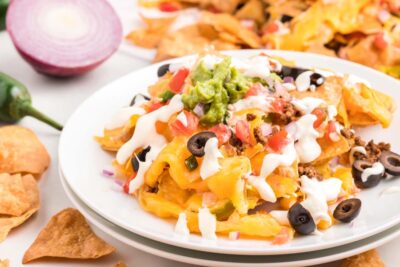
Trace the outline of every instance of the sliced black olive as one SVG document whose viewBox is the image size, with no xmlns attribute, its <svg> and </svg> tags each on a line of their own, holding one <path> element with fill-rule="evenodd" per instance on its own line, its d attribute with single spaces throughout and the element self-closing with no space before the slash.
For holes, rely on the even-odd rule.
<svg viewBox="0 0 400 267">
<path fill-rule="evenodd" d="M 400 175 L 400 155 L 390 151 L 382 151 L 379 159 L 381 163 L 382 163 L 384 167 L 386 172 L 389 174 L 396 176 Z"/>
<path fill-rule="evenodd" d="M 204 148 L 207 141 L 211 138 L 216 137 L 215 133 L 214 133 L 210 131 L 204 131 L 198 133 L 194 135 L 188 140 L 187 147 L 188 149 L 194 156 L 199 157 L 203 157 L 205 153 Z"/>
<path fill-rule="evenodd" d="M 293 17 L 289 15 L 283 14 L 280 19 L 281 22 L 283 23 L 290 22 L 293 18 Z"/>
<path fill-rule="evenodd" d="M 163 65 L 162 65 L 158 68 L 157 75 L 159 77 L 161 77 L 165 75 L 169 70 L 170 64 L 165 64 Z"/>
<path fill-rule="evenodd" d="M 315 85 L 317 87 L 322 85 L 325 81 L 325 77 L 318 73 L 314 73 L 310 76 L 311 84 L 311 85 Z"/>
<path fill-rule="evenodd" d="M 130 106 L 136 105 L 135 104 L 138 100 L 139 102 L 139 98 L 141 100 L 145 99 L 143 100 L 150 100 L 150 97 L 147 96 L 142 94 L 139 94 L 135 95 L 131 101 Z"/>
<path fill-rule="evenodd" d="M 193 155 L 192 155 L 186 159 L 185 160 L 185 164 L 188 170 L 191 171 L 195 170 L 198 166 L 198 163 L 196 157 Z"/>
<path fill-rule="evenodd" d="M 289 210 L 288 215 L 288 219 L 291 225 L 296 232 L 302 235 L 307 235 L 312 233 L 315 231 L 316 227 L 315 223 L 309 211 L 304 208 L 300 203 L 295 203 Z"/>
<path fill-rule="evenodd" d="M 302 73 L 306 71 L 307 71 L 307 69 L 294 67 L 291 67 L 283 65 L 281 70 L 279 74 L 282 78 L 287 77 L 293 77 L 293 79 L 295 79 Z"/>
<path fill-rule="evenodd" d="M 131 164 L 134 171 L 137 172 L 139 168 L 139 161 L 143 161 L 142 162 L 146 160 L 146 154 L 150 151 L 151 147 L 149 146 L 147 147 L 141 151 L 131 159 Z"/>
<path fill-rule="evenodd" d="M 335 219 L 345 223 L 349 223 L 359 215 L 361 208 L 361 200 L 357 198 L 352 198 L 343 201 L 336 207 L 334 211 L 333 216 Z"/>
<path fill-rule="evenodd" d="M 370 188 L 376 186 L 380 181 L 383 176 L 384 173 L 373 175 L 368 176 L 366 180 L 367 181 L 363 181 L 362 176 L 363 171 L 368 168 L 371 168 L 373 164 L 365 160 L 355 160 L 352 166 L 352 173 L 355 183 L 357 187 L 362 189 L 365 188 Z"/>
</svg>

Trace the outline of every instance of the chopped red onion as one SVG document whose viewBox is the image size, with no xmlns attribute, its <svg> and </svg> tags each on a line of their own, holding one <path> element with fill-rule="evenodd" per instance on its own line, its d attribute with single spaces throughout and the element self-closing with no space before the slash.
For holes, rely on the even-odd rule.
<svg viewBox="0 0 400 267">
<path fill-rule="evenodd" d="M 382 9 L 382 11 L 381 9 L 378 13 L 378 19 L 379 19 L 381 23 L 385 23 L 388 19 L 389 20 L 391 15 L 390 14 L 387 10 Z"/>
<path fill-rule="evenodd" d="M 88 1 L 80 0 L 19 0 L 10 2 L 6 20 L 7 30 L 17 50 L 26 61 L 31 64 L 34 69 L 41 73 L 56 76 L 72 76 L 91 70 L 111 56 L 117 49 L 122 39 L 122 26 L 118 16 L 110 4 L 105 0 Z"/>
<path fill-rule="evenodd" d="M 193 111 L 198 117 L 202 117 L 204 114 L 204 104 L 202 103 L 198 103 L 193 110 Z"/>
<path fill-rule="evenodd" d="M 240 232 L 229 232 L 229 239 L 232 240 L 238 240 L 240 236 Z"/>
<path fill-rule="evenodd" d="M 283 82 L 286 83 L 290 83 L 294 84 L 294 78 L 290 76 L 286 76 L 285 78 L 284 76 Z"/>
<path fill-rule="evenodd" d="M 261 131 L 263 136 L 267 136 L 271 134 L 272 132 L 272 127 L 271 125 L 267 123 L 263 123 L 260 127 Z"/>
<path fill-rule="evenodd" d="M 339 158 L 337 157 L 332 158 L 329 162 L 329 165 L 331 169 L 335 169 L 339 164 Z"/>
<path fill-rule="evenodd" d="M 115 178 L 114 183 L 122 187 L 124 184 L 124 182 L 120 180 L 116 179 Z"/>
<path fill-rule="evenodd" d="M 103 175 L 107 177 L 113 177 L 114 176 L 114 172 L 106 169 L 103 169 L 102 172 Z"/>
</svg>

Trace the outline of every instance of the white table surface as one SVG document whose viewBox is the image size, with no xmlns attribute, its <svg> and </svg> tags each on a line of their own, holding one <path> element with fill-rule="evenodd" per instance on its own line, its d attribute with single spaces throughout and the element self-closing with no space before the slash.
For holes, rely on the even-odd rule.
<svg viewBox="0 0 400 267">
<path fill-rule="evenodd" d="M 37 74 L 18 54 L 14 48 L 7 34 L 3 32 L 0 36 L 0 71 L 15 77 L 28 86 L 33 97 L 34 106 L 62 123 L 66 122 L 69 117 L 82 101 L 104 85 L 123 75 L 148 64 L 148 62 L 136 59 L 123 52 L 118 52 L 99 68 L 87 74 L 78 77 L 66 79 L 56 79 Z M 5 241 L 0 244 L 0 258 L 8 258 L 13 266 L 22 266 L 21 261 L 23 254 L 52 216 L 64 208 L 72 206 L 61 186 L 57 172 L 57 150 L 59 133 L 51 128 L 31 118 L 25 118 L 20 124 L 35 131 L 50 153 L 52 160 L 51 166 L 39 182 L 42 205 L 38 213 L 27 222 L 18 228 L 13 230 Z M 98 260 L 85 262 L 64 261 L 38 262 L 30 265 L 35 266 L 83 266 L 112 267 L 118 260 L 122 260 L 132 267 L 138 266 L 145 267 L 149 266 L 156 267 L 190 267 L 190 265 L 170 261 L 139 251 L 120 242 L 94 228 L 97 234 L 116 247 L 117 251 L 114 255 Z M 400 238 L 399 238 L 378 249 L 388 267 L 395 267 L 400 265 L 400 255 L 397 251 L 400 246 Z M 332 267 L 339 266 L 339 262 L 323 265 L 323 267 Z"/>
</svg>

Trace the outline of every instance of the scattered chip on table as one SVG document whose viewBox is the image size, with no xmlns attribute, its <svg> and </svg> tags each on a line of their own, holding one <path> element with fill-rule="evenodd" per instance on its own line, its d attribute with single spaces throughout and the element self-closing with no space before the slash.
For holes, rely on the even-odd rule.
<svg viewBox="0 0 400 267">
<path fill-rule="evenodd" d="M 373 267 L 385 267 L 385 265 L 376 249 L 374 249 L 369 251 L 353 256 L 346 259 L 342 262 L 341 267 L 366 267 L 364 266 Z"/>
<path fill-rule="evenodd" d="M 0 215 L 20 216 L 22 214 L 30 207 L 29 199 L 28 199 L 21 175 L 19 174 L 12 175 L 5 173 L 1 174 L 0 175 Z"/>
<path fill-rule="evenodd" d="M 75 259 L 95 259 L 110 254 L 115 251 L 115 248 L 96 236 L 83 216 L 78 210 L 71 208 L 67 208 L 52 217 L 44 229 L 43 228 L 36 239 L 26 252 L 23 258 L 23 263 L 25 263 L 45 257 L 51 257 Z"/>
<path fill-rule="evenodd" d="M 5 126 L 0 128 L 0 173 L 28 173 L 39 176 L 46 170 L 50 163 L 50 157 L 46 149 L 37 137 L 31 130 L 18 126 Z"/>
<path fill-rule="evenodd" d="M 3 259 L 5 260 L 0 260 L 0 267 L 9 267 L 9 260 L 7 259 Z"/>
<path fill-rule="evenodd" d="M 32 175 L 26 175 L 22 177 L 22 182 L 24 186 L 25 190 L 25 194 L 27 199 L 30 204 L 29 208 L 20 216 L 0 216 L 0 242 L 4 240 L 7 236 L 11 229 L 15 228 L 23 223 L 29 218 L 39 209 L 40 205 L 39 193 L 36 180 Z"/>
</svg>

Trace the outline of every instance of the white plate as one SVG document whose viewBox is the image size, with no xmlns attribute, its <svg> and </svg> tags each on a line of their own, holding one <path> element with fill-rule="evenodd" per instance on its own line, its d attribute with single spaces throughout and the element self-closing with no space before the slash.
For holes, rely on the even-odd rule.
<svg viewBox="0 0 400 267">
<path fill-rule="evenodd" d="M 358 227 L 353 227 L 349 224 L 340 224 L 329 229 L 322 236 L 317 235 L 298 237 L 288 244 L 280 246 L 274 246 L 266 241 L 242 240 L 232 241 L 222 238 L 215 243 L 206 242 L 197 235 L 191 235 L 188 240 L 175 239 L 173 229 L 173 224 L 150 214 L 141 209 L 136 201 L 124 194 L 111 190 L 112 181 L 103 177 L 100 173 L 104 167 L 110 165 L 113 155 L 103 151 L 93 138 L 95 134 L 101 135 L 103 126 L 120 107 L 128 105 L 132 97 L 138 92 L 142 92 L 157 79 L 156 72 L 160 64 L 147 67 L 127 75 L 106 86 L 97 92 L 83 103 L 70 118 L 65 127 L 60 138 L 59 153 L 60 165 L 68 183 L 83 202 L 102 216 L 119 226 L 138 234 L 161 242 L 192 249 L 217 253 L 251 255 L 266 255 L 296 253 L 323 249 L 341 245 L 367 237 L 380 232 L 400 222 L 400 194 L 387 195 L 380 197 L 380 192 L 387 187 L 394 185 L 400 186 L 400 179 L 389 181 L 385 181 L 375 188 L 363 191 L 359 195 L 363 202 L 363 208 L 355 223 Z M 370 81 L 372 85 L 399 100 L 400 96 L 400 82 L 379 72 L 357 64 L 329 57 L 319 55 L 294 52 L 268 51 L 268 53 L 280 56 L 297 62 L 300 66 L 326 68 L 354 74 Z M 391 143 L 394 151 L 400 151 L 400 139 L 397 135 L 400 124 L 400 113 L 398 109 L 390 129 L 383 130 L 377 126 L 362 130 L 362 135 L 367 139 L 384 140 Z M 240 57 L 258 54 L 261 50 L 242 50 L 228 53 Z M 190 57 L 172 60 L 176 62 L 188 61 Z"/>
<path fill-rule="evenodd" d="M 165 244 L 148 239 L 135 234 L 115 225 L 99 215 L 79 200 L 66 183 L 60 171 L 60 180 L 67 195 L 78 210 L 93 224 L 101 230 L 124 243 L 131 246 L 146 252 L 152 254 L 165 258 L 186 263 L 207 266 L 218 266 L 241 267 L 249 266 L 256 267 L 278 267 L 305 266 L 321 264 L 338 260 L 378 247 L 392 240 L 400 235 L 400 225 L 394 226 L 374 236 L 346 245 L 320 251 L 297 254 L 265 256 L 241 256 L 200 252 L 181 248 Z"/>
</svg>

